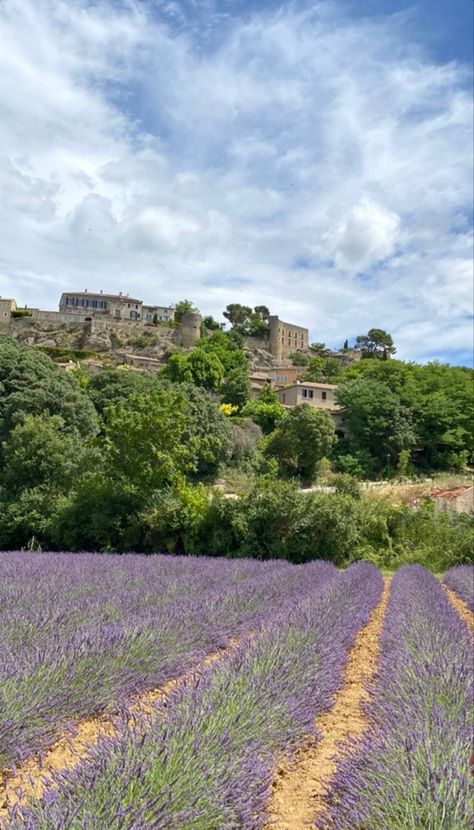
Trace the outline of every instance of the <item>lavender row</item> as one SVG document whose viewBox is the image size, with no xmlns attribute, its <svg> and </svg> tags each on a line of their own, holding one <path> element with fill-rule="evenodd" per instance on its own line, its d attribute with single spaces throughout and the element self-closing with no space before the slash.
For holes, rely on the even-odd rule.
<svg viewBox="0 0 474 830">
<path fill-rule="evenodd" d="M 120 705 L 128 697 L 143 690 L 163 685 L 167 680 L 185 672 L 209 652 L 226 646 L 230 639 L 256 627 L 278 608 L 286 597 L 309 590 L 312 583 L 322 581 L 337 572 L 334 566 L 320 562 L 298 567 L 287 564 L 193 558 L 51 554 L 5 554 L 0 557 L 0 597 L 2 640 L 0 647 L 0 766 L 18 762 L 47 745 L 74 720 Z"/>
<path fill-rule="evenodd" d="M 27 810 L 12 810 L 8 825 L 11 830 L 104 830 L 234 830 L 257 830 L 265 825 L 265 815 L 274 767 L 278 758 L 315 730 L 315 715 L 331 706 L 334 694 L 340 685 L 348 649 L 353 645 L 357 631 L 368 622 L 372 610 L 381 597 L 383 581 L 374 566 L 359 563 L 329 579 L 325 585 L 315 584 L 305 598 L 288 600 L 279 611 L 278 620 L 265 626 L 259 638 L 243 645 L 237 653 L 209 669 L 199 682 L 177 691 L 168 708 L 159 703 L 153 721 L 128 725 L 113 739 L 104 739 L 93 753 L 92 761 L 56 778 L 60 788 Z"/>
<path fill-rule="evenodd" d="M 472 750 L 473 658 L 472 647 L 466 627 L 450 604 L 438 580 L 419 565 L 401 567 L 394 579 L 382 637 L 380 665 L 373 691 L 373 701 L 368 708 L 371 727 L 362 739 L 352 745 L 349 757 L 339 765 L 329 797 L 329 812 L 315 824 L 318 830 L 414 830 L 467 830 L 473 826 L 473 803 L 469 796 L 470 788 L 469 758 Z"/>
<path fill-rule="evenodd" d="M 460 565 L 452 568 L 447 571 L 444 577 L 444 582 L 447 587 L 455 592 L 458 597 L 463 600 L 471 611 L 474 612 L 474 566 L 470 565 Z"/>
</svg>

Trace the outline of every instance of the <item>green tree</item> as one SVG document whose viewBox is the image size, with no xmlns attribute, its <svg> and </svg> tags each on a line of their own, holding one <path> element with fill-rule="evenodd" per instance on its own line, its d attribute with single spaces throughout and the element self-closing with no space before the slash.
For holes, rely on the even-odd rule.
<svg viewBox="0 0 474 830">
<path fill-rule="evenodd" d="M 192 383 L 203 388 L 216 391 L 220 388 L 224 375 L 224 368 L 217 355 L 198 348 L 188 354 L 175 353 L 170 356 L 166 365 L 161 371 L 160 377 L 167 378 L 175 383 Z"/>
<path fill-rule="evenodd" d="M 340 381 L 343 376 L 343 371 L 341 363 L 339 359 L 332 357 L 327 357 L 324 361 L 322 372 L 326 382 L 331 383 L 336 383 Z"/>
<path fill-rule="evenodd" d="M 263 433 L 267 435 L 273 432 L 281 421 L 283 421 L 287 414 L 286 410 L 277 400 L 268 402 L 260 397 L 255 400 L 248 401 L 243 408 L 241 414 L 245 417 L 250 417 L 261 429 Z"/>
<path fill-rule="evenodd" d="M 278 398 L 275 392 L 270 383 L 265 383 L 260 390 L 256 399 L 260 402 L 271 403 L 278 403 Z"/>
<path fill-rule="evenodd" d="M 223 367 L 225 376 L 232 370 L 240 367 L 247 369 L 248 365 L 248 361 L 241 347 L 242 341 L 237 332 L 228 332 L 216 331 L 211 336 L 200 341 L 198 348 L 207 353 L 212 354 L 218 357 Z"/>
<path fill-rule="evenodd" d="M 238 303 L 232 303 L 228 305 L 223 313 L 224 317 L 230 322 L 234 330 L 238 331 L 244 336 L 264 337 L 269 331 L 268 319 L 270 315 L 269 309 L 265 305 L 255 306 L 253 310 L 251 307 L 242 305 Z"/>
<path fill-rule="evenodd" d="M 203 325 L 206 330 L 211 331 L 220 331 L 220 324 L 210 315 L 204 317 L 203 321 Z"/>
<path fill-rule="evenodd" d="M 189 436 L 189 417 L 184 396 L 172 390 L 158 389 L 148 395 L 135 397 L 128 402 L 120 402 L 108 408 L 105 414 L 103 436 L 101 444 L 104 458 L 103 468 L 104 476 L 121 487 L 145 494 L 151 490 L 175 483 L 185 474 L 195 469 L 196 438 Z"/>
<path fill-rule="evenodd" d="M 75 431 L 65 430 L 64 420 L 58 415 L 50 416 L 46 415 L 27 415 L 12 429 L 3 445 L 4 463 L 0 471 L 0 547 L 17 549 L 30 546 L 32 540 L 42 548 L 54 547 L 53 526 L 67 496 L 79 478 L 99 460 L 92 444 L 86 441 Z"/>
<path fill-rule="evenodd" d="M 65 432 L 77 432 L 84 437 L 95 434 L 98 426 L 96 413 L 90 400 L 76 378 L 65 372 L 46 355 L 31 348 L 22 346 L 7 338 L 0 338 L 0 442 L 7 439 L 9 433 L 27 414 L 36 415 L 57 415 L 62 418 Z"/>
<path fill-rule="evenodd" d="M 175 311 L 175 322 L 180 323 L 184 314 L 193 313 L 199 313 L 199 311 L 190 300 L 186 299 L 176 302 Z"/>
<path fill-rule="evenodd" d="M 220 394 L 222 402 L 232 404 L 242 409 L 250 398 L 251 392 L 250 380 L 247 370 L 239 367 L 230 370 L 221 387 Z"/>
<path fill-rule="evenodd" d="M 252 311 L 251 307 L 245 306 L 238 303 L 232 303 L 227 305 L 223 315 L 231 324 L 234 327 L 247 326 L 252 316 Z"/>
<path fill-rule="evenodd" d="M 474 397 L 472 393 L 474 374 L 471 369 L 441 364 L 435 361 L 423 366 L 396 360 L 385 361 L 375 360 L 364 360 L 346 370 L 345 377 L 349 380 L 365 378 L 382 383 L 389 392 L 396 396 L 402 406 L 410 410 L 417 435 L 416 451 L 411 460 L 418 469 L 437 469 L 460 468 L 474 461 Z"/>
<path fill-rule="evenodd" d="M 91 376 L 87 389 L 88 394 L 99 414 L 103 414 L 106 407 L 137 395 L 143 395 L 149 393 L 157 386 L 157 380 L 153 375 L 142 372 L 131 372 L 121 369 L 104 369 L 100 373 Z"/>
<path fill-rule="evenodd" d="M 319 461 L 329 455 L 336 440 L 334 423 L 331 417 L 327 412 L 313 408 L 306 404 L 302 404 L 289 411 L 287 418 L 283 421 L 269 438 L 265 451 L 270 457 L 276 457 L 279 463 L 282 474 L 290 476 L 297 476 L 306 482 L 310 482 L 314 479 Z"/>
<path fill-rule="evenodd" d="M 378 381 L 361 378 L 344 384 L 338 387 L 337 396 L 338 403 L 343 407 L 343 418 L 350 434 L 349 443 L 350 451 L 355 450 L 355 456 L 361 451 L 366 454 L 372 469 L 366 472 L 380 472 L 385 469 L 387 473 L 395 470 L 401 450 L 411 450 L 415 447 L 417 439 L 411 411 L 400 403 L 399 398 L 388 390 L 386 386 Z"/>
<path fill-rule="evenodd" d="M 294 366 L 309 366 L 311 360 L 310 356 L 301 352 L 294 352 L 289 355 L 289 358 Z"/>
<path fill-rule="evenodd" d="M 183 384 L 174 390 L 182 394 L 186 402 L 186 412 L 188 419 L 183 435 L 183 440 L 190 446 L 194 448 L 193 473 L 193 478 L 199 478 L 210 479 L 216 475 L 221 467 L 229 463 L 233 452 L 233 434 L 229 419 L 224 416 L 215 400 L 212 400 L 205 390 L 191 384 Z"/>
<path fill-rule="evenodd" d="M 3 465 L 0 475 L 1 484 L 8 494 L 15 495 L 24 489 L 45 485 L 53 489 L 67 492 L 75 480 L 88 464 L 90 459 L 91 449 L 87 448 L 77 432 L 67 431 L 63 419 L 59 416 L 37 415 L 26 415 L 11 431 L 8 438 L 3 444 Z"/>
<path fill-rule="evenodd" d="M 324 382 L 325 378 L 324 369 L 325 361 L 319 354 L 311 358 L 306 370 L 302 376 L 302 380 L 313 382 Z"/>
<path fill-rule="evenodd" d="M 396 353 L 396 349 L 393 343 L 392 336 L 382 329 L 374 328 L 369 330 L 367 335 L 363 335 L 356 337 L 356 343 L 355 348 L 361 351 L 363 358 L 376 358 L 386 360 L 392 355 Z"/>
<path fill-rule="evenodd" d="M 328 354 L 329 350 L 324 342 L 315 342 L 310 344 L 309 348 L 314 354 L 322 356 L 326 356 Z"/>
</svg>

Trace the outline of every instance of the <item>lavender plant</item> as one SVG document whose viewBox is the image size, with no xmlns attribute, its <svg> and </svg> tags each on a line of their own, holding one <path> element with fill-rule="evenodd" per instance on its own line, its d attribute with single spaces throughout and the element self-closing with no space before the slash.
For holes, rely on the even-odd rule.
<svg viewBox="0 0 474 830">
<path fill-rule="evenodd" d="M 209 668 L 201 679 L 176 692 L 169 705 L 157 704 L 153 720 L 126 725 L 115 739 L 104 739 L 89 760 L 73 771 L 56 777 L 59 787 L 29 809 L 12 809 L 9 819 L 9 830 L 100 830 L 222 830 L 256 830 L 265 824 L 265 811 L 274 765 L 281 752 L 290 750 L 306 735 L 315 731 L 314 716 L 331 706 L 333 696 L 340 684 L 347 653 L 360 627 L 369 621 L 370 612 L 381 596 L 382 578 L 371 564 L 357 564 L 323 582 L 314 581 L 310 592 L 303 598 L 290 597 L 281 607 L 277 618 L 264 625 L 260 637 L 246 641 L 229 659 Z"/>
<path fill-rule="evenodd" d="M 473 827 L 474 807 L 470 785 L 469 759 L 472 751 L 473 673 L 472 645 L 466 627 L 448 600 L 438 580 L 419 565 L 401 567 L 394 579 L 382 637 L 380 665 L 373 690 L 373 700 L 367 711 L 371 725 L 364 737 L 351 745 L 348 758 L 340 763 L 328 798 L 328 812 L 315 823 L 318 830 L 465 830 Z"/>
<path fill-rule="evenodd" d="M 304 594 L 320 581 L 336 573 L 335 566 L 321 562 L 303 568 L 280 562 L 262 563 L 250 560 L 224 560 L 188 557 L 99 556 L 92 554 L 12 554 L 0 554 L 0 767 L 17 762 L 51 742 L 73 720 L 107 709 L 117 708 L 127 697 L 148 688 L 158 687 L 187 670 L 209 652 L 226 646 L 230 638 L 239 636 L 262 623 L 288 597 Z"/>
<path fill-rule="evenodd" d="M 463 600 L 471 611 L 474 612 L 474 566 L 470 565 L 461 565 L 450 568 L 446 573 L 444 579 L 445 585 L 456 593 L 459 598 Z"/>
</svg>

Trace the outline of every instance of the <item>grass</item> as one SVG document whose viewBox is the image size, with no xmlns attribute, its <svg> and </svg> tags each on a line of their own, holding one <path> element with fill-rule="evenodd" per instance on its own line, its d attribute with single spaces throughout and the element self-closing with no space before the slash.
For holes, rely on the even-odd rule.
<svg viewBox="0 0 474 830">
<path fill-rule="evenodd" d="M 427 497 L 432 490 L 438 487 L 445 490 L 454 489 L 464 486 L 471 486 L 473 482 L 472 475 L 467 473 L 440 473 L 434 475 L 430 478 L 422 479 L 418 481 L 398 481 L 383 483 L 376 486 L 370 486 L 372 482 L 362 482 L 364 499 L 375 501 L 381 501 L 388 504 L 399 505 L 406 504 L 415 499 Z"/>
</svg>

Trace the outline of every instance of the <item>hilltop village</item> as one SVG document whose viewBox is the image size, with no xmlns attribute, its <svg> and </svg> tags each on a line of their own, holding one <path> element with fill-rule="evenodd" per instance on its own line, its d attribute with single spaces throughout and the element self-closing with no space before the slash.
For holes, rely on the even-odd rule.
<svg viewBox="0 0 474 830">
<path fill-rule="evenodd" d="M 20 307 L 14 298 L 0 298 L 0 335 L 7 335 L 24 344 L 48 351 L 66 370 L 75 366 L 80 359 L 91 372 L 99 372 L 106 366 L 121 367 L 130 371 L 157 372 L 173 351 L 190 350 L 204 337 L 213 331 L 206 328 L 206 320 L 198 310 L 177 314 L 174 306 L 154 305 L 122 292 L 115 294 L 85 291 L 64 292 L 60 298 L 58 311 Z M 309 346 L 309 329 L 279 319 L 279 315 L 267 314 L 261 332 L 243 337 L 243 345 L 248 362 L 251 397 L 256 398 L 266 384 L 275 391 L 278 401 L 287 409 L 303 403 L 330 413 L 340 434 L 344 434 L 339 407 L 335 399 L 336 384 L 301 380 L 307 368 L 307 360 L 313 353 Z M 360 351 L 347 348 L 340 351 L 324 350 L 324 354 L 344 368 L 361 359 Z M 61 360 L 62 355 L 69 356 L 69 360 Z"/>
</svg>

